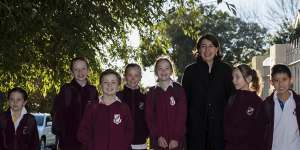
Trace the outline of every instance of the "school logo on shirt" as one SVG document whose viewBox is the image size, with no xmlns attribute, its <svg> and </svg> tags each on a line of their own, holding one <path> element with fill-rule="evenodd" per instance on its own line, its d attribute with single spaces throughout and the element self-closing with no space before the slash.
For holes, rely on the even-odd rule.
<svg viewBox="0 0 300 150">
<path fill-rule="evenodd" d="M 139 107 L 140 110 L 144 110 L 144 103 L 142 102 L 140 102 L 138 107 Z"/>
<path fill-rule="evenodd" d="M 171 96 L 170 99 L 170 105 L 173 106 L 176 104 L 175 100 L 173 96 Z"/>
<path fill-rule="evenodd" d="M 114 114 L 114 118 L 113 121 L 116 125 L 120 124 L 122 120 L 120 116 L 120 114 Z"/>
<path fill-rule="evenodd" d="M 249 106 L 246 112 L 248 116 L 249 114 L 249 116 L 253 115 L 255 109 L 253 107 Z"/>
<path fill-rule="evenodd" d="M 24 126 L 23 129 L 22 134 L 23 132 L 23 135 L 29 134 L 29 130 L 27 126 Z"/>
</svg>

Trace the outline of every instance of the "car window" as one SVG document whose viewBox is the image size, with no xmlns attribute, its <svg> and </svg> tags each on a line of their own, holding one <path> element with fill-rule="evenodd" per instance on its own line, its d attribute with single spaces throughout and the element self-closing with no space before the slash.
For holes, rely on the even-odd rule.
<svg viewBox="0 0 300 150">
<path fill-rule="evenodd" d="M 52 120 L 51 116 L 47 116 L 46 119 L 46 125 L 48 122 L 52 122 Z"/>
<path fill-rule="evenodd" d="M 44 116 L 40 115 L 34 115 L 36 121 L 38 126 L 43 126 Z"/>
</svg>

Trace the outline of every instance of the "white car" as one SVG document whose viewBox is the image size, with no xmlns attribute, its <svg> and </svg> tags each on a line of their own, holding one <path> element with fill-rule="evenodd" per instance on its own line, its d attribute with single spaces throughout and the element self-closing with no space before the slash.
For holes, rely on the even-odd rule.
<svg viewBox="0 0 300 150">
<path fill-rule="evenodd" d="M 41 147 L 52 146 L 54 146 L 56 142 L 56 138 L 54 134 L 51 132 L 52 124 L 52 120 L 50 114 L 46 113 L 32 113 L 32 116 L 33 114 L 35 118 L 37 123 L 38 129 L 39 138 L 41 143 Z"/>
</svg>

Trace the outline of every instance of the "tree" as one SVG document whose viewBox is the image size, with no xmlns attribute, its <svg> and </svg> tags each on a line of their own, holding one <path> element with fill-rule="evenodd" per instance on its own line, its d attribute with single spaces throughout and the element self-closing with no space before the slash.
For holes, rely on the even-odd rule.
<svg viewBox="0 0 300 150">
<path fill-rule="evenodd" d="M 126 46 L 125 42 L 127 29 L 131 26 L 139 27 L 151 24 L 153 20 L 160 15 L 164 0 L 113 0 L 103 0 L 99 1 L 95 0 L 45 0 L 41 1 L 37 0 L 26 0 L 22 1 L 12 0 L 9 1 L 5 0 L 0 2 L 0 65 L 0 91 L 4 92 L 15 86 L 20 86 L 25 87 L 30 94 L 30 107 L 36 111 L 44 111 L 49 110 L 49 104 L 62 83 L 70 80 L 69 68 L 68 68 L 70 60 L 76 56 L 84 56 L 88 58 L 90 62 L 92 74 L 91 79 L 95 84 L 98 79 L 98 75 L 104 63 L 108 62 L 107 56 L 108 54 L 114 57 L 124 57 L 130 55 L 130 49 L 123 51 L 116 51 L 116 47 L 120 49 Z"/>
<path fill-rule="evenodd" d="M 269 13 L 268 18 L 270 21 L 270 25 L 275 27 L 278 30 L 276 32 L 269 35 L 269 42 L 271 45 L 274 44 L 283 44 L 291 42 L 295 38 L 299 37 L 300 34 L 299 29 L 295 29 L 294 24 L 294 20 L 300 6 L 300 1 L 298 0 L 276 0 L 269 6 L 268 15 Z"/>
<path fill-rule="evenodd" d="M 186 65 L 193 61 L 192 56 L 192 51 L 199 36 L 205 33 L 211 33 L 217 36 L 220 40 L 222 52 L 223 52 L 225 61 L 233 63 L 248 63 L 253 56 L 264 53 L 266 29 L 255 23 L 249 22 L 245 22 L 239 18 L 231 16 L 228 13 L 217 10 L 215 7 L 210 5 L 206 6 L 202 5 L 186 4 L 184 7 L 180 6 L 167 14 L 165 18 L 153 26 L 150 27 L 142 33 L 142 41 L 140 49 L 143 62 L 145 66 L 153 64 L 154 60 L 158 55 L 165 54 L 169 54 L 175 62 L 178 72 L 179 80 Z"/>
</svg>

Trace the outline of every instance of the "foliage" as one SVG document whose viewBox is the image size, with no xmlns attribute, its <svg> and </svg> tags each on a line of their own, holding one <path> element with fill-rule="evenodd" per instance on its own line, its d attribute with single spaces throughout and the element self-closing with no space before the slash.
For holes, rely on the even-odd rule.
<svg viewBox="0 0 300 150">
<path fill-rule="evenodd" d="M 193 61 L 192 56 L 192 50 L 193 50 L 197 40 L 203 33 L 211 33 L 215 35 L 219 38 L 221 44 L 221 48 L 224 55 L 224 60 L 231 63 L 248 63 L 253 56 L 264 53 L 266 29 L 253 22 L 245 22 L 239 18 L 232 16 L 225 12 L 217 10 L 214 6 L 195 5 L 195 3 L 188 3 L 183 6 L 180 6 L 169 11 L 169 13 L 161 21 L 145 30 L 141 33 L 142 39 L 140 50 L 140 57 L 142 57 L 143 63 L 146 66 L 152 65 L 158 55 L 165 54 L 169 54 L 175 62 L 178 72 L 179 80 L 185 66 Z"/>
</svg>

